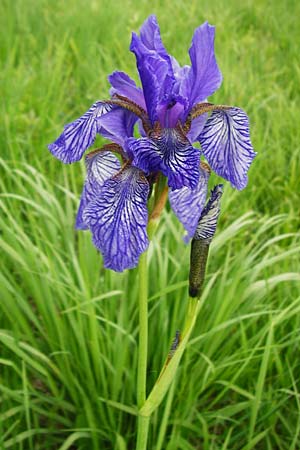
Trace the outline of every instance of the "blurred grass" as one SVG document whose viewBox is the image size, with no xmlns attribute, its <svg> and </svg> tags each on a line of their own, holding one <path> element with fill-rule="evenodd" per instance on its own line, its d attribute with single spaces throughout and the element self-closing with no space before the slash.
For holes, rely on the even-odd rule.
<svg viewBox="0 0 300 450">
<path fill-rule="evenodd" d="M 300 169 L 299 92 L 300 88 L 298 2 L 217 0 L 183 2 L 178 0 L 159 2 L 56 0 L 2 0 L 0 7 L 0 87 L 1 205 L 0 402 L 0 449 L 110 449 L 121 450 L 135 448 L 135 393 L 137 342 L 136 284 L 134 271 L 120 275 L 103 270 L 100 257 L 92 246 L 89 234 L 74 231 L 73 225 L 84 173 L 83 163 L 64 166 L 52 157 L 45 147 L 60 133 L 63 124 L 81 115 L 93 101 L 107 96 L 107 74 L 118 68 L 136 78 L 134 58 L 128 51 L 131 30 L 136 30 L 151 12 L 157 14 L 167 48 L 182 64 L 188 62 L 187 51 L 194 28 L 206 19 L 217 26 L 216 53 L 224 78 L 223 86 L 214 96 L 213 101 L 241 106 L 248 112 L 251 122 L 252 141 L 258 154 L 250 171 L 248 188 L 238 193 L 226 185 L 218 234 L 212 246 L 207 277 L 215 282 L 205 298 L 205 304 L 175 384 L 152 421 L 149 450 L 222 449 L 300 449 L 299 344 L 300 313 L 299 268 L 299 215 Z M 183 325 L 186 298 L 189 251 L 181 241 L 182 229 L 170 211 L 166 211 L 150 251 L 150 307 L 149 390 L 154 382 L 176 330 Z"/>
</svg>

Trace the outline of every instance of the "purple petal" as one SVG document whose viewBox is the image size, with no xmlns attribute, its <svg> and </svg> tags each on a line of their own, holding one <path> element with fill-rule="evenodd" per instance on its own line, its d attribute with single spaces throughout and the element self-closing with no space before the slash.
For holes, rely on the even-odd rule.
<svg viewBox="0 0 300 450">
<path fill-rule="evenodd" d="M 95 180 L 90 181 L 89 179 L 86 179 L 81 196 L 80 202 L 76 218 L 75 224 L 75 228 L 79 230 L 85 230 L 89 228 L 85 221 L 83 215 L 85 209 L 90 202 L 100 194 L 101 190 L 101 185 Z"/>
<path fill-rule="evenodd" d="M 146 137 L 138 139 L 132 138 L 128 139 L 126 144 L 126 148 L 131 159 L 133 159 L 133 165 L 140 169 L 148 175 L 152 172 L 156 172 L 161 170 L 163 164 L 162 160 L 162 156 L 158 147 L 155 142 Z"/>
<path fill-rule="evenodd" d="M 149 184 L 141 171 L 135 167 L 130 167 L 104 183 L 101 191 L 101 195 L 91 201 L 84 211 L 84 220 L 92 231 L 94 244 L 103 254 L 105 267 L 119 272 L 136 266 L 137 265 L 140 254 L 144 252 L 148 246 L 148 239 L 146 230 L 148 217 L 147 206 L 147 202 L 149 191 Z"/>
<path fill-rule="evenodd" d="M 249 128 L 249 120 L 247 115 L 243 110 L 234 107 L 227 110 L 221 111 L 214 111 L 208 119 L 199 138 L 204 154 L 212 169 L 220 176 L 231 182 L 233 186 L 240 190 L 246 186 L 248 181 L 247 172 L 256 154 L 253 149 L 250 139 Z"/>
<path fill-rule="evenodd" d="M 127 138 L 133 136 L 134 123 L 139 119 L 135 114 L 127 110 L 120 107 L 114 107 L 111 111 L 106 114 L 102 116 L 97 120 L 98 128 L 98 132 L 104 137 L 118 144 L 122 147 L 124 146 L 124 143 Z"/>
<path fill-rule="evenodd" d="M 168 104 L 168 102 L 164 104 L 160 103 L 157 109 L 157 114 L 159 122 L 163 128 L 172 128 L 176 126 L 178 122 L 183 116 L 183 114 L 185 110 L 184 99 L 178 99 L 172 107 Z M 182 100 L 182 103 L 179 101 Z"/>
<path fill-rule="evenodd" d="M 191 143 L 193 143 L 199 140 L 199 136 L 201 133 L 207 120 L 208 114 L 206 113 L 199 116 L 192 120 L 191 127 L 188 133 L 187 132 L 187 137 Z"/>
<path fill-rule="evenodd" d="M 191 87 L 189 82 L 189 78 L 190 66 L 184 65 L 186 66 L 181 67 L 175 58 L 171 56 L 172 67 L 174 72 L 175 82 L 172 89 L 173 94 L 175 98 L 182 97 L 180 98 L 185 100 L 180 102 L 184 104 L 186 114 L 192 106 L 189 99 Z"/>
<path fill-rule="evenodd" d="M 143 44 L 147 49 L 152 50 L 158 53 L 163 57 L 168 57 L 166 50 L 162 42 L 160 34 L 160 29 L 155 15 L 150 15 L 144 22 L 140 30 L 140 39 Z"/>
<path fill-rule="evenodd" d="M 159 27 L 156 20 L 155 16 L 150 16 L 144 23 L 140 31 L 140 38 L 133 32 L 130 50 L 136 55 L 137 66 L 142 84 L 147 109 L 150 120 L 154 123 L 157 119 L 157 114 L 156 109 L 158 105 L 165 97 L 169 97 L 172 91 L 172 87 L 174 82 L 174 77 L 171 59 L 164 47 L 161 40 Z"/>
<path fill-rule="evenodd" d="M 189 187 L 184 187 L 180 189 L 169 191 L 169 197 L 170 203 L 173 210 L 177 217 L 183 225 L 188 233 L 186 242 L 194 236 L 202 210 L 205 204 L 207 193 L 207 186 L 209 175 L 209 173 L 200 166 L 200 178 L 196 187 L 192 191 Z"/>
<path fill-rule="evenodd" d="M 84 210 L 91 200 L 100 195 L 102 185 L 107 180 L 117 173 L 121 167 L 119 160 L 115 155 L 107 151 L 101 151 L 99 152 L 93 152 L 86 156 L 85 161 L 87 169 L 87 176 L 82 193 L 76 219 L 75 228 L 84 230 L 88 228 L 83 218 L 83 214 Z"/>
<path fill-rule="evenodd" d="M 168 177 L 168 185 L 175 189 L 179 189 L 184 186 L 190 187 L 192 189 L 196 187 L 198 183 L 200 174 L 199 171 L 200 157 L 200 153 L 199 149 L 194 148 L 186 138 L 175 129 L 164 129 L 161 138 L 156 141 L 163 157 L 164 170 L 161 171 Z"/>
<path fill-rule="evenodd" d="M 146 109 L 145 99 L 141 88 L 137 87 L 136 84 L 125 72 L 116 71 L 109 75 L 108 79 L 112 87 L 110 93 L 111 95 L 118 94 L 122 96 L 126 97 L 143 108 Z"/>
<path fill-rule="evenodd" d="M 117 173 L 121 168 L 120 162 L 115 155 L 108 151 L 101 151 L 97 152 L 93 152 L 87 155 L 85 159 L 87 170 L 87 178 L 96 180 L 99 185 L 102 186 L 106 180 L 107 180 Z"/>
<path fill-rule="evenodd" d="M 158 55 L 144 56 L 143 53 L 138 51 L 139 45 L 138 37 L 133 34 L 131 46 L 131 50 L 135 53 L 137 61 L 137 66 L 141 80 L 148 113 L 150 119 L 153 124 L 158 118 L 156 109 L 160 101 L 164 96 L 169 86 L 168 69 L 168 65 L 165 60 L 160 58 Z"/>
<path fill-rule="evenodd" d="M 148 174 L 151 172 L 160 171 L 168 178 L 168 185 L 175 189 L 179 189 L 184 186 L 188 186 L 192 189 L 196 187 L 199 180 L 199 175 L 200 153 L 199 149 L 193 148 L 187 139 L 176 129 L 164 129 L 158 134 L 154 135 L 151 139 L 145 138 L 128 140 L 128 147 L 134 159 L 132 163 Z"/>
<path fill-rule="evenodd" d="M 215 28 L 206 22 L 195 30 L 191 47 L 189 52 L 192 65 L 188 75 L 188 80 L 190 87 L 190 98 L 191 106 L 202 101 L 214 93 L 220 86 L 222 82 L 222 75 L 217 64 L 214 51 L 214 42 Z"/>
<path fill-rule="evenodd" d="M 98 129 L 98 125 L 97 118 L 111 110 L 111 106 L 101 102 L 95 102 L 85 114 L 78 119 L 64 127 L 64 131 L 54 143 L 48 145 L 50 152 L 58 159 L 65 163 L 72 163 L 81 159 L 84 153 L 94 142 Z"/>
<path fill-rule="evenodd" d="M 138 127 L 138 131 L 139 133 L 142 137 L 146 137 L 147 135 L 147 134 L 143 126 L 143 124 L 141 120 L 139 119 L 137 123 Z"/>
<path fill-rule="evenodd" d="M 218 218 L 220 213 L 220 199 L 223 193 L 223 185 L 220 184 L 214 187 L 214 188 L 211 192 L 210 198 L 207 204 L 203 210 L 200 218 L 196 230 L 194 237 L 195 240 L 205 240 L 209 244 L 214 236 L 216 230 Z"/>
</svg>

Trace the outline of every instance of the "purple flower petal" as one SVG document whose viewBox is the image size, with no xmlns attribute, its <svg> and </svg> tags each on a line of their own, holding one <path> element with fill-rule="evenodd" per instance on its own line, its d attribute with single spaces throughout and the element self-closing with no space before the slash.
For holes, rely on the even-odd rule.
<svg viewBox="0 0 300 450">
<path fill-rule="evenodd" d="M 152 172 L 156 172 L 162 169 L 163 164 L 162 160 L 162 156 L 158 147 L 155 142 L 146 137 L 137 139 L 133 138 L 128 139 L 126 143 L 126 148 L 129 155 L 133 160 L 132 164 L 140 169 L 148 175 Z"/>
<path fill-rule="evenodd" d="M 154 123 L 157 119 L 157 114 L 156 109 L 158 105 L 164 98 L 168 98 L 172 92 L 172 87 L 175 80 L 174 77 L 171 59 L 164 47 L 161 40 L 159 27 L 155 17 L 152 14 L 144 23 L 140 31 L 140 38 L 133 32 L 130 50 L 136 55 L 137 66 L 142 84 L 147 109 L 150 120 Z"/>
<path fill-rule="evenodd" d="M 157 114 L 159 122 L 163 128 L 172 128 L 176 126 L 180 118 L 183 117 L 183 114 L 185 110 L 184 99 L 177 98 L 176 100 L 177 100 L 174 105 L 170 107 L 170 104 L 166 103 L 165 104 L 161 103 L 159 105 L 157 109 Z M 180 101 L 181 99 L 182 103 Z"/>
<path fill-rule="evenodd" d="M 208 114 L 206 113 L 199 116 L 192 120 L 191 127 L 188 133 L 187 132 L 187 137 L 191 143 L 193 143 L 199 140 L 199 136 L 201 133 L 207 120 Z"/>
<path fill-rule="evenodd" d="M 184 104 L 185 110 L 185 117 L 193 105 L 191 104 L 189 99 L 191 87 L 189 81 L 189 73 L 191 69 L 190 66 L 184 65 L 186 66 L 181 67 L 175 58 L 171 56 L 172 67 L 174 72 L 175 82 L 173 86 L 172 91 L 174 98 L 182 98 L 181 103 Z"/>
<path fill-rule="evenodd" d="M 202 210 L 205 204 L 207 193 L 207 186 L 209 175 L 210 174 L 200 166 L 200 178 L 196 187 L 192 190 L 186 187 L 176 190 L 169 191 L 169 198 L 172 209 L 185 228 L 188 234 L 185 239 L 186 242 L 194 236 Z"/>
<path fill-rule="evenodd" d="M 111 106 L 99 101 L 93 104 L 89 110 L 82 116 L 78 119 L 64 127 L 64 131 L 54 143 L 48 145 L 50 152 L 58 159 L 65 163 L 72 163 L 81 159 L 84 153 L 94 142 L 98 129 L 97 118 L 111 110 Z"/>
<path fill-rule="evenodd" d="M 146 109 L 145 99 L 141 88 L 137 87 L 135 82 L 125 73 L 120 71 L 116 71 L 109 75 L 108 79 L 112 87 L 110 91 L 111 95 L 117 94 L 126 97 L 143 108 Z"/>
<path fill-rule="evenodd" d="M 122 147 L 124 146 L 124 143 L 127 138 L 133 136 L 134 123 L 139 119 L 135 114 L 127 110 L 120 107 L 114 107 L 111 111 L 106 114 L 102 116 L 97 120 L 98 132 L 104 137 L 118 144 Z"/>
<path fill-rule="evenodd" d="M 134 156 L 133 164 L 148 174 L 151 172 L 160 171 L 168 178 L 168 185 L 175 189 L 179 189 L 184 186 L 188 186 L 192 189 L 196 187 L 199 180 L 199 175 L 200 153 L 199 149 L 193 148 L 187 139 L 176 129 L 164 129 L 150 139 L 146 138 L 136 139 L 128 139 L 127 144 L 129 151 Z"/>
<path fill-rule="evenodd" d="M 222 82 L 222 75 L 217 64 L 214 51 L 214 42 L 215 28 L 206 22 L 195 30 L 191 47 L 189 52 L 192 65 L 188 75 L 188 80 L 190 87 L 190 95 L 189 97 L 191 106 L 202 101 L 214 93 L 220 86 Z"/>
<path fill-rule="evenodd" d="M 256 154 L 253 149 L 250 139 L 249 130 L 249 120 L 247 115 L 243 110 L 234 107 L 223 111 L 214 111 L 208 119 L 199 138 L 203 152 L 212 169 L 220 176 L 231 182 L 233 186 L 240 190 L 246 186 L 248 181 L 247 172 Z"/>
<path fill-rule="evenodd" d="M 85 161 L 87 169 L 87 177 L 84 185 L 76 218 L 75 228 L 84 230 L 88 228 L 83 218 L 83 212 L 87 205 L 95 198 L 100 195 L 101 188 L 105 182 L 119 171 L 121 167 L 119 160 L 115 155 L 107 151 L 100 151 L 98 152 L 93 152 L 86 156 Z"/>
<path fill-rule="evenodd" d="M 88 226 L 85 221 L 83 215 L 85 209 L 90 202 L 100 194 L 101 190 L 101 185 L 95 180 L 91 181 L 87 178 L 84 184 L 81 196 L 78 210 L 75 223 L 75 228 L 79 230 L 87 230 Z"/>
<path fill-rule="evenodd" d="M 146 137 L 147 135 L 147 134 L 143 126 L 143 124 L 141 120 L 139 119 L 137 123 L 138 127 L 138 131 L 139 133 L 142 137 Z"/>
<path fill-rule="evenodd" d="M 160 29 L 155 15 L 150 15 L 144 22 L 140 29 L 140 39 L 142 43 L 148 50 L 152 50 L 158 53 L 164 58 L 168 58 L 169 57 L 163 44 L 161 38 L 160 33 Z"/>
<path fill-rule="evenodd" d="M 106 180 L 107 180 L 117 173 L 121 168 L 120 162 L 115 155 L 108 151 L 100 151 L 98 152 L 93 152 L 87 155 L 85 159 L 86 166 L 87 170 L 87 178 L 96 180 L 99 185 L 102 186 Z"/>
<path fill-rule="evenodd" d="M 144 252 L 148 246 L 148 239 L 146 230 L 148 217 L 147 202 L 149 191 L 149 184 L 141 171 L 135 167 L 130 167 L 105 182 L 102 188 L 100 196 L 92 200 L 84 210 L 84 220 L 92 231 L 94 244 L 103 254 L 105 267 L 119 272 L 136 266 L 137 265 L 140 254 Z"/>
<path fill-rule="evenodd" d="M 218 218 L 220 213 L 220 199 L 223 193 L 223 185 L 220 184 L 214 187 L 214 188 L 211 192 L 210 198 L 207 204 L 203 210 L 200 218 L 196 230 L 194 237 L 195 240 L 205 240 L 209 244 L 214 236 L 216 230 Z"/>
</svg>

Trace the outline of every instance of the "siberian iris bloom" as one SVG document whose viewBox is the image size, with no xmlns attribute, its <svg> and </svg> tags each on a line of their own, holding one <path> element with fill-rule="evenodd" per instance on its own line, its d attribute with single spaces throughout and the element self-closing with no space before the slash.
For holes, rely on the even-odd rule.
<svg viewBox="0 0 300 450">
<path fill-rule="evenodd" d="M 212 170 L 227 180 L 238 189 L 243 189 L 247 183 L 247 172 L 255 155 L 249 138 L 249 122 L 246 113 L 238 108 L 212 104 L 206 101 L 220 86 L 223 79 L 214 55 L 214 27 L 205 23 L 195 30 L 190 51 L 191 66 L 181 67 L 173 56 L 168 54 L 161 40 L 159 28 L 155 16 L 150 16 L 141 27 L 140 36 L 133 33 L 130 49 L 135 55 L 141 83 L 141 88 L 124 72 L 113 72 L 108 78 L 111 85 L 111 99 L 95 102 L 83 116 L 66 126 L 63 132 L 55 142 L 49 145 L 51 153 L 66 164 L 80 160 L 99 134 L 113 142 L 101 150 L 86 157 L 87 177 L 83 190 L 76 223 L 77 228 L 83 229 L 88 228 L 92 231 L 94 244 L 103 253 L 105 266 L 118 271 L 133 267 L 137 264 L 139 256 L 147 247 L 147 201 L 150 190 L 158 175 L 166 177 L 168 181 L 170 203 L 175 213 L 186 229 L 188 238 L 193 238 L 206 198 L 209 172 L 205 163 L 200 163 L 201 155 L 205 157 Z M 137 122 L 141 137 L 136 139 L 133 130 Z M 192 146 L 200 141 L 201 149 Z M 118 159 L 114 152 L 120 154 Z"/>
</svg>

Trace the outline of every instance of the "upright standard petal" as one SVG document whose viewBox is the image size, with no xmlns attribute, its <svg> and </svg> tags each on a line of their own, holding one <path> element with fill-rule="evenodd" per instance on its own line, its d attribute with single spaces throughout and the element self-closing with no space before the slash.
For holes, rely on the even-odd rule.
<svg viewBox="0 0 300 450">
<path fill-rule="evenodd" d="M 190 93 L 189 98 L 191 107 L 197 103 L 202 101 L 214 93 L 220 86 L 222 82 L 222 75 L 217 64 L 214 51 L 214 42 L 215 28 L 206 22 L 195 30 L 191 47 L 189 52 L 192 65 L 188 75 L 188 80 L 190 87 Z"/>
<path fill-rule="evenodd" d="M 88 227 L 84 220 L 83 215 L 84 210 L 89 203 L 101 193 L 101 188 L 105 182 L 119 171 L 121 167 L 119 160 L 115 155 L 107 151 L 99 151 L 91 153 L 86 156 L 85 160 L 87 171 L 87 175 L 81 196 L 80 202 L 76 218 L 75 228 L 83 230 L 88 229 Z"/>
<path fill-rule="evenodd" d="M 150 15 L 144 22 L 140 29 L 140 39 L 143 44 L 148 50 L 152 50 L 160 54 L 164 59 L 169 57 L 163 44 L 161 38 L 160 33 L 160 29 L 155 15 Z"/>
<path fill-rule="evenodd" d="M 54 143 L 48 145 L 50 152 L 58 159 L 65 163 L 72 163 L 81 159 L 84 153 L 94 142 L 98 129 L 98 124 L 97 119 L 104 114 L 111 110 L 112 107 L 102 102 L 95 102 L 85 114 L 78 119 L 64 127 L 64 131 Z"/>
<path fill-rule="evenodd" d="M 215 110 L 208 119 L 199 138 L 203 152 L 211 167 L 218 175 L 231 182 L 234 187 L 240 190 L 246 186 L 248 181 L 247 172 L 256 154 L 253 149 L 250 139 L 249 126 L 249 120 L 247 115 L 243 110 L 234 107 L 226 110 Z"/>
<path fill-rule="evenodd" d="M 107 77 L 112 87 L 110 93 L 112 95 L 117 94 L 126 97 L 144 109 L 146 109 L 145 99 L 141 88 L 137 87 L 135 82 L 125 73 L 120 71 L 116 71 Z"/>
<path fill-rule="evenodd" d="M 102 188 L 100 196 L 92 200 L 85 209 L 83 216 L 85 223 L 87 223 L 93 235 L 93 241 L 95 245 L 103 254 L 105 267 L 119 272 L 136 266 L 141 253 L 145 251 L 148 246 L 148 239 L 146 230 L 148 217 L 147 202 L 149 191 L 149 185 L 143 173 L 138 169 L 134 167 L 129 167 L 105 182 Z"/>
<path fill-rule="evenodd" d="M 201 167 L 200 168 L 200 177 L 197 186 L 193 190 L 187 187 L 176 190 L 169 191 L 169 196 L 170 204 L 174 212 L 187 231 L 187 235 L 185 238 L 186 243 L 187 241 L 194 236 L 200 216 L 205 204 L 207 193 L 207 185 L 209 176 L 209 172 Z"/>
<path fill-rule="evenodd" d="M 147 138 L 135 139 L 129 139 L 127 145 L 131 154 L 133 155 L 133 164 L 148 174 L 151 172 L 160 171 L 168 178 L 168 185 L 174 189 L 179 189 L 186 185 L 192 189 L 196 187 L 199 180 L 199 176 L 200 153 L 199 149 L 193 148 L 187 138 L 175 128 L 161 130 L 159 133 L 153 133 L 152 139 Z"/>
<path fill-rule="evenodd" d="M 152 124 L 157 120 L 157 108 L 160 102 L 167 98 L 169 98 L 172 92 L 172 87 L 175 81 L 171 59 L 164 47 L 161 40 L 159 27 L 156 20 L 155 16 L 150 16 L 144 23 L 140 31 L 140 37 L 133 33 L 130 49 L 136 56 L 137 66 L 142 84 L 148 114 Z"/>
<path fill-rule="evenodd" d="M 195 240 L 202 240 L 209 244 L 213 238 L 216 230 L 218 218 L 220 213 L 220 200 L 223 193 L 223 185 L 222 184 L 215 186 L 211 193 L 210 198 L 202 213 L 197 226 L 194 237 Z"/>
<path fill-rule="evenodd" d="M 130 49 L 135 53 L 137 61 L 137 66 L 141 80 L 148 114 L 152 125 L 158 119 L 157 108 L 160 101 L 166 94 L 169 86 L 168 65 L 166 61 L 157 55 L 148 55 L 147 49 L 145 55 L 140 49 L 139 41 L 137 36 L 133 35 Z"/>
</svg>

